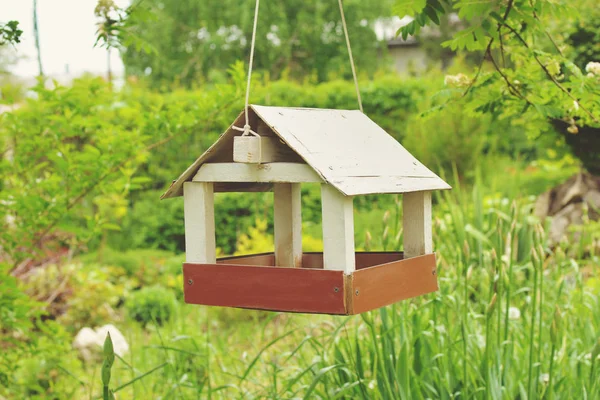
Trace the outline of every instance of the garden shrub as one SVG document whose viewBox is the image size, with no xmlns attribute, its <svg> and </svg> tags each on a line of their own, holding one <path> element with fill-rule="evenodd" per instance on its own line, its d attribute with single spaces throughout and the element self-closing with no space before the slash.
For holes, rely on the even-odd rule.
<svg viewBox="0 0 600 400">
<path fill-rule="evenodd" d="M 49 90 L 38 88 L 38 100 L 32 100 L 19 111 L 3 117 L 6 123 L 0 131 L 0 141 L 8 146 L 21 134 L 14 162 L 0 161 L 0 171 L 8 174 L 0 193 L 0 199 L 12 197 L 11 212 L 0 212 L 0 217 L 18 215 L 17 227 L 27 234 L 16 243 L 14 237 L 21 237 L 13 228 L 1 230 L 0 240 L 7 251 L 15 252 L 19 245 L 33 243 L 45 230 L 63 226 L 78 239 L 74 243 L 88 242 L 92 251 L 104 243 L 121 251 L 137 248 L 151 248 L 177 252 L 185 251 L 183 208 L 182 200 L 159 201 L 160 195 L 168 185 L 217 139 L 243 107 L 239 94 L 245 72 L 235 67 L 231 83 L 204 87 L 200 90 L 176 90 L 169 93 L 156 93 L 133 83 L 113 93 L 101 80 L 76 80 L 72 87 Z M 436 94 L 443 86 L 443 75 L 434 71 L 423 77 L 402 78 L 394 75 L 384 75 L 361 85 L 365 112 L 431 168 L 449 174 L 454 160 L 461 175 L 469 175 L 480 155 L 501 151 L 510 155 L 535 148 L 511 121 L 499 121 L 450 106 L 421 118 L 416 113 L 441 104 Z M 270 105 L 357 109 L 353 82 L 337 80 L 320 84 L 300 83 L 281 80 L 274 82 L 257 82 L 253 89 L 251 102 Z M 272 233 L 272 196 L 264 193 L 251 194 L 221 194 L 216 197 L 217 246 L 223 254 L 233 254 L 239 235 L 248 231 L 257 217 L 268 221 L 267 232 Z M 320 224 L 319 190 L 317 186 L 303 190 L 303 220 L 309 224 Z M 35 143 L 36 152 L 27 152 L 41 132 L 63 132 Z M 369 208 L 372 204 L 358 199 L 356 209 Z M 70 157 L 68 172 L 63 157 L 52 151 L 60 148 L 60 154 Z M 102 182 L 87 193 L 88 182 L 96 180 Z M 31 196 L 33 189 L 43 192 L 43 196 Z M 31 187 L 26 184 L 42 178 L 39 183 Z M 103 175 L 118 170 L 103 182 Z M 79 199 L 80 189 L 88 194 Z"/>
<path fill-rule="evenodd" d="M 127 209 L 123 199 L 129 190 L 136 187 L 138 178 L 133 177 L 138 165 L 146 160 L 147 153 L 143 146 L 147 138 L 140 129 L 141 121 L 136 104 L 119 102 L 119 96 L 101 78 L 76 80 L 72 86 L 48 89 L 39 84 L 34 89 L 38 99 L 30 100 L 16 111 L 0 115 L 0 151 L 11 156 L 0 158 L 0 174 L 2 181 L 0 188 L 0 202 L 9 207 L 0 207 L 0 246 L 15 264 L 37 252 L 42 241 L 58 228 L 74 233 L 70 245 L 86 241 L 92 236 L 104 230 L 114 228 L 115 217 Z M 70 223 L 60 227 L 66 220 Z"/>
<path fill-rule="evenodd" d="M 146 287 L 132 293 L 127 299 L 125 304 L 129 317 L 139 322 L 144 325 L 154 321 L 158 324 L 161 325 L 170 320 L 175 312 L 175 303 L 176 301 L 174 293 L 170 290 L 159 286 Z"/>
<path fill-rule="evenodd" d="M 70 338 L 64 327 L 49 319 L 45 309 L 45 304 L 34 300 L 24 290 L 25 286 L 8 273 L 8 266 L 0 263 L 0 342 L 0 398 L 48 398 L 46 394 L 51 393 L 52 398 L 71 398 L 66 387 L 72 387 L 70 383 L 60 380 L 59 367 L 73 370 L 80 367 L 79 363 L 70 351 Z"/>
<path fill-rule="evenodd" d="M 58 321 L 62 323 L 69 331 L 73 332 L 85 326 L 93 327 L 102 325 L 119 318 L 118 305 L 122 302 L 123 294 L 133 286 L 132 281 L 128 279 L 123 268 L 111 266 L 85 265 L 75 263 L 63 265 L 49 265 L 42 268 L 37 268 L 26 280 L 26 293 L 31 297 L 48 303 L 47 311 Z"/>
<path fill-rule="evenodd" d="M 434 171 L 441 171 L 451 172 L 454 164 L 461 175 L 474 171 L 478 160 L 482 155 L 482 151 L 485 145 L 488 131 L 491 127 L 491 118 L 487 116 L 476 116 L 470 115 L 457 106 L 448 106 L 442 110 L 434 112 L 422 118 L 414 118 L 409 122 L 406 135 L 403 142 L 405 147 L 420 161 Z"/>
</svg>

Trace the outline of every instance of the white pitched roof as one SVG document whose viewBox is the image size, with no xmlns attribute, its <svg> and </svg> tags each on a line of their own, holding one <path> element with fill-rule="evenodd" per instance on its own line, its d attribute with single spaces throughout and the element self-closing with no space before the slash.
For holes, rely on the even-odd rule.
<svg viewBox="0 0 600 400">
<path fill-rule="evenodd" d="M 378 193 L 400 193 L 431 190 L 450 189 L 450 186 L 416 159 L 399 143 L 368 117 L 358 110 L 344 110 L 274 107 L 252 105 L 250 110 L 252 128 L 259 118 L 327 182 L 348 196 Z M 230 127 L 218 140 L 179 177 L 163 195 L 162 198 L 174 197 L 182 195 L 183 182 L 191 180 L 202 164 L 206 162 L 232 162 L 233 144 L 233 137 L 241 134 Z M 235 120 L 234 125 L 244 126 L 243 113 Z"/>
</svg>

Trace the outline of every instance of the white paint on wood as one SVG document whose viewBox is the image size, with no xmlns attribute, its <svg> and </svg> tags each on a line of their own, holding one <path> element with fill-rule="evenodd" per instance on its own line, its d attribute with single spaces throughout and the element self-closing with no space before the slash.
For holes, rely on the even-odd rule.
<svg viewBox="0 0 600 400">
<path fill-rule="evenodd" d="M 426 191 L 421 192 L 407 193 L 403 194 L 403 225 L 404 247 L 404 257 L 409 258 L 421 255 L 428 254 L 433 252 L 432 239 L 432 215 L 431 192 Z"/>
<path fill-rule="evenodd" d="M 335 180 L 331 183 L 344 193 L 350 193 L 359 192 L 363 194 L 390 193 L 408 193 L 417 191 L 432 190 L 437 190 L 441 189 L 439 181 L 435 178 L 419 178 L 405 177 L 383 176 L 377 177 L 353 177 Z M 451 188 L 448 185 L 446 189 Z"/>
<path fill-rule="evenodd" d="M 276 265 L 284 267 L 302 267 L 302 230 L 301 207 L 301 185 L 297 183 L 292 184 L 288 183 L 276 183 L 274 186 L 274 231 L 275 253 Z"/>
<path fill-rule="evenodd" d="M 251 107 L 257 114 L 278 135 L 328 182 L 347 195 L 355 195 L 371 193 L 402 193 L 415 190 L 450 189 L 447 184 L 410 154 L 402 145 L 364 114 L 357 110 L 333 110 L 255 106 Z M 403 185 L 397 185 L 405 179 L 411 180 L 412 189 L 407 191 Z M 379 178 L 375 180 L 362 180 L 366 177 Z M 422 182 L 414 178 L 426 178 Z M 352 183 L 361 181 L 357 186 Z"/>
<path fill-rule="evenodd" d="M 201 182 L 273 182 L 290 183 L 313 182 L 323 182 L 320 176 L 309 166 L 305 164 L 295 163 L 280 163 L 258 164 L 232 163 L 209 163 L 202 165 L 194 177 L 192 181 Z"/>
<path fill-rule="evenodd" d="M 214 217 L 214 189 L 212 183 L 190 182 L 184 182 L 184 207 L 185 229 L 186 253 L 186 262 L 193 262 L 213 264 L 216 263 L 215 222 Z"/>
<path fill-rule="evenodd" d="M 278 138 L 270 137 L 242 136 L 234 137 L 233 158 L 234 162 L 245 163 L 252 163 L 256 164 L 283 161 L 285 157 L 279 149 L 285 145 L 281 144 Z"/>
<path fill-rule="evenodd" d="M 251 105 L 250 110 L 250 118 L 260 131 L 263 124 L 267 126 L 263 132 L 277 135 L 296 155 L 307 163 L 322 177 L 343 193 L 350 196 L 374 193 L 403 193 L 415 191 L 450 189 L 449 185 L 428 169 L 414 157 L 398 142 L 364 114 L 356 110 L 338 110 L 274 107 Z M 234 138 L 240 133 L 230 128 L 218 141 L 189 167 L 165 193 L 162 198 L 175 197 L 180 195 L 183 182 L 191 180 L 201 166 L 208 162 L 230 162 L 233 156 Z M 233 124 L 243 126 L 244 120 L 242 112 Z"/>
<path fill-rule="evenodd" d="M 332 270 L 341 270 L 348 274 L 352 273 L 355 269 L 354 225 L 353 212 L 353 198 L 345 196 L 332 186 L 327 184 L 321 184 L 321 190 L 322 212 L 324 259 L 324 268 Z"/>
</svg>

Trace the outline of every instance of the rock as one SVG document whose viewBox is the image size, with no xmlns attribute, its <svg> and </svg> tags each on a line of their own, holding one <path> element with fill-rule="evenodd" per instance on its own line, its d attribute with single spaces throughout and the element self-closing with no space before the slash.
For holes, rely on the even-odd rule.
<svg viewBox="0 0 600 400">
<path fill-rule="evenodd" d="M 534 214 L 541 219 L 548 217 L 552 217 L 552 221 L 550 227 L 549 237 L 552 245 L 556 244 L 569 234 L 569 228 L 574 225 L 582 225 L 585 218 L 584 212 L 587 208 L 587 217 L 591 220 L 598 220 L 600 216 L 597 211 L 600 207 L 600 178 L 587 173 L 580 173 L 570 178 L 565 182 L 546 192 L 539 196 L 536 202 L 534 210 Z M 570 239 L 576 241 L 580 238 L 581 233 L 575 231 Z"/>
<path fill-rule="evenodd" d="M 97 334 L 101 340 L 100 346 L 103 346 L 105 340 L 108 332 L 110 332 L 111 337 L 115 354 L 116 354 L 122 357 L 129 351 L 129 347 L 127 342 L 125 338 L 122 334 L 114 325 L 109 324 L 96 329 Z"/>
<path fill-rule="evenodd" d="M 78 350 L 82 358 L 88 362 L 94 361 L 102 358 L 102 348 L 107 335 L 110 332 L 112 342 L 113 342 L 114 353 L 122 357 L 129 351 L 129 347 L 125 338 L 119 330 L 113 324 L 109 324 L 95 329 L 94 330 L 88 327 L 82 328 L 77 334 L 73 342 L 73 347 Z"/>
</svg>

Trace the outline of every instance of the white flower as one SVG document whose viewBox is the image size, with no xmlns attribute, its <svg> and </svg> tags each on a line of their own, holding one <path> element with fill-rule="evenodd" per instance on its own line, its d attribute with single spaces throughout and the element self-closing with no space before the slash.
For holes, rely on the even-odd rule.
<svg viewBox="0 0 600 400">
<path fill-rule="evenodd" d="M 446 75 L 444 79 L 445 86 L 446 85 L 452 87 L 464 87 L 468 86 L 471 82 L 471 80 L 464 74 L 460 73 L 456 75 Z"/>
<path fill-rule="evenodd" d="M 573 107 L 575 111 L 579 110 L 579 105 L 578 101 L 573 101 Z"/>
<path fill-rule="evenodd" d="M 517 320 L 520 319 L 521 315 L 521 314 L 520 310 L 516 307 L 512 307 L 512 305 L 509 309 L 509 319 L 513 320 Z"/>
<path fill-rule="evenodd" d="M 589 62 L 586 66 L 585 68 L 586 72 L 590 73 L 594 75 L 600 76 L 600 62 Z"/>
<path fill-rule="evenodd" d="M 540 375 L 539 379 L 540 383 L 547 384 L 549 383 L 549 379 L 550 377 L 548 373 L 544 373 Z"/>
<path fill-rule="evenodd" d="M 371 380 L 368 385 L 368 388 L 371 390 L 375 389 L 376 385 L 376 382 L 373 380 Z"/>
</svg>

